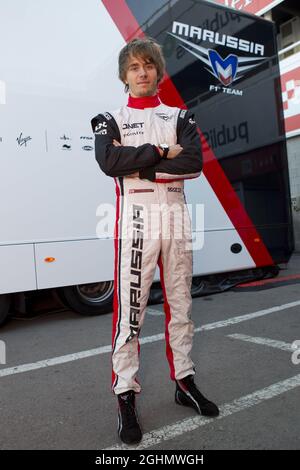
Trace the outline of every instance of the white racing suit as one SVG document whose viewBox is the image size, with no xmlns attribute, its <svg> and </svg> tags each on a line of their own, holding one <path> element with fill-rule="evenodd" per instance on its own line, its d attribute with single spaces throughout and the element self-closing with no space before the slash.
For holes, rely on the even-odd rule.
<svg viewBox="0 0 300 470">
<path fill-rule="evenodd" d="M 115 178 L 116 188 L 115 257 L 114 286 L 114 306 L 112 336 L 112 390 L 117 394 L 130 390 L 140 393 L 141 387 L 136 378 L 139 366 L 139 335 L 144 319 L 148 297 L 157 264 L 160 269 L 160 275 L 164 298 L 166 351 L 172 380 L 181 379 L 196 372 L 190 356 L 194 327 L 191 318 L 191 304 L 192 254 L 190 221 L 184 194 L 184 179 L 198 177 L 202 169 L 202 159 L 201 146 L 196 124 L 190 112 L 165 105 L 156 97 L 130 98 L 128 104 L 114 112 L 101 114 L 92 119 L 92 126 L 95 136 L 95 154 L 100 167 L 107 175 Z M 175 159 L 162 159 L 156 146 L 161 143 L 172 145 L 179 143 L 184 149 Z M 112 144 L 114 138 L 123 145 L 118 147 Z M 127 176 L 139 172 L 139 177 Z"/>
</svg>

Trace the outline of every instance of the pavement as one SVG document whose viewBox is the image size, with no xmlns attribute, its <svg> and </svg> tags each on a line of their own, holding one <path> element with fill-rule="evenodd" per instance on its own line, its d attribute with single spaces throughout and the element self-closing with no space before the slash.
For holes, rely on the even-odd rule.
<svg viewBox="0 0 300 470">
<path fill-rule="evenodd" d="M 196 365 L 196 381 L 202 393 L 219 404 L 221 413 L 217 419 L 208 419 L 196 414 L 193 409 L 178 406 L 174 401 L 174 385 L 170 379 L 165 353 L 163 306 L 157 305 L 148 308 L 141 336 L 141 365 L 139 377 L 143 389 L 136 402 L 145 437 L 137 449 L 167 450 L 250 449 L 300 449 L 300 413 L 299 409 L 300 385 L 300 289 L 297 276 L 300 272 L 300 254 L 293 254 L 289 264 L 278 273 L 281 281 L 245 289 L 237 288 L 222 293 L 193 299 L 192 316 L 196 327 L 192 357 Z M 6 347 L 6 364 L 0 365 L 1 398 L 0 403 L 1 428 L 0 449 L 124 449 L 117 436 L 116 400 L 110 390 L 110 358 L 111 314 L 94 317 L 83 317 L 71 311 L 48 312 L 28 319 L 13 319 L 0 329 L 0 339 Z"/>
</svg>

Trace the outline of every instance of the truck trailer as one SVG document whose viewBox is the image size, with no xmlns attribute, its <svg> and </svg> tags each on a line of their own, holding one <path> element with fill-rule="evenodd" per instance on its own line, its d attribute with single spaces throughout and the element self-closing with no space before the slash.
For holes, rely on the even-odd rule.
<svg viewBox="0 0 300 470">
<path fill-rule="evenodd" d="M 242 281 L 277 274 L 279 263 L 286 263 L 294 249 L 285 133 L 275 26 L 271 21 L 206 1 L 178 0 L 143 2 L 132 0 L 71 0 L 44 2 L 18 0 L 14 2 L 2 1 L 0 7 L 0 221 L 0 323 L 4 322 L 12 308 L 39 291 L 54 289 L 66 305 L 82 314 L 100 314 L 112 310 L 113 286 L 114 233 L 109 222 L 114 216 L 114 181 L 101 172 L 95 158 L 91 120 L 93 116 L 116 109 L 127 101 L 123 84 L 119 81 L 117 67 L 119 50 L 131 39 L 147 35 L 155 38 L 162 47 L 166 61 L 166 74 L 158 92 L 166 105 L 192 110 L 199 127 L 204 163 L 201 177 L 185 182 L 185 193 L 192 221 L 194 246 L 193 255 L 193 294 L 197 295 L 228 287 Z M 153 280 L 159 287 L 159 270 Z"/>
</svg>

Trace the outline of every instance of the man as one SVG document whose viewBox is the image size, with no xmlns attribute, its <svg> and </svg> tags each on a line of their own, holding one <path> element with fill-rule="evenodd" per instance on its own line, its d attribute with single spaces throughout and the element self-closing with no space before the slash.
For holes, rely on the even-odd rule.
<svg viewBox="0 0 300 470">
<path fill-rule="evenodd" d="M 196 124 L 191 113 L 181 109 L 164 105 L 157 95 L 158 84 L 163 78 L 165 66 L 160 46 L 151 38 L 133 40 L 122 49 L 119 56 L 119 76 L 129 94 L 128 104 L 113 112 L 98 115 L 92 121 L 92 127 L 95 134 L 95 154 L 100 167 L 107 175 L 115 178 L 117 202 L 116 206 L 115 249 L 114 307 L 112 341 L 112 390 L 118 397 L 119 437 L 127 444 L 139 443 L 142 435 L 135 408 L 135 394 L 142 391 L 136 377 L 139 366 L 139 347 L 138 338 L 144 318 L 149 292 L 158 263 L 164 297 L 166 349 L 172 380 L 176 382 L 175 400 L 177 404 L 194 407 L 197 412 L 206 416 L 218 416 L 218 407 L 203 396 L 197 388 L 193 379 L 195 372 L 194 365 L 190 357 L 194 327 L 191 318 L 192 301 L 190 292 L 192 275 L 191 229 L 183 189 L 183 180 L 200 176 L 202 168 L 201 146 Z"/>
</svg>

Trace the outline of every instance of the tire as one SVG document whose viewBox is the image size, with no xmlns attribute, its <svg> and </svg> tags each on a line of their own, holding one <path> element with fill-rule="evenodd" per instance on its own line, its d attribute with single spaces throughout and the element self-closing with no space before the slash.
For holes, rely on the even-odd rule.
<svg viewBox="0 0 300 470">
<path fill-rule="evenodd" d="M 56 290 L 59 297 L 64 304 L 66 306 L 78 313 L 82 315 L 93 316 L 100 315 L 105 313 L 112 312 L 114 285 L 113 281 L 104 281 L 102 282 L 63 287 Z"/>
<path fill-rule="evenodd" d="M 202 294 L 206 286 L 205 282 L 202 277 L 196 276 L 192 278 L 191 294 L 193 298 Z"/>
<path fill-rule="evenodd" d="M 9 294 L 3 294 L 1 295 L 0 296 L 0 326 L 4 325 L 4 324 L 8 318 L 9 313 L 9 309 L 11 302 L 11 295 Z"/>
</svg>

